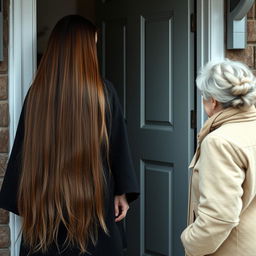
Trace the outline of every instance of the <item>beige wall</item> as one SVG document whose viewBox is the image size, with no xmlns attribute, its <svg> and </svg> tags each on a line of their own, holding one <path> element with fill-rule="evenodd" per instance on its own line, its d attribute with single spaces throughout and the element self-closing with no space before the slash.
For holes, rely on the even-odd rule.
<svg viewBox="0 0 256 256">
<path fill-rule="evenodd" d="M 38 43 L 38 52 L 41 53 L 43 52 L 45 48 L 51 31 L 54 26 L 59 19 L 66 15 L 73 14 L 78 14 L 88 18 L 95 21 L 95 11 L 94 0 L 53 0 L 55 1 L 49 0 L 37 0 L 37 21 Z"/>
</svg>

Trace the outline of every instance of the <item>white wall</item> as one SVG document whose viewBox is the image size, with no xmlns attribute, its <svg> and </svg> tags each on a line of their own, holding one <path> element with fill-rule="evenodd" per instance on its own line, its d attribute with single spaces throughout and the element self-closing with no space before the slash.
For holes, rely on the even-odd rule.
<svg viewBox="0 0 256 256">
<path fill-rule="evenodd" d="M 51 31 L 54 26 L 59 19 L 66 15 L 73 14 L 78 14 L 88 18 L 95 21 L 95 11 L 94 0 L 37 0 L 37 34 L 38 40 L 37 45 L 38 49 L 37 52 L 42 53 L 45 48 Z"/>
</svg>

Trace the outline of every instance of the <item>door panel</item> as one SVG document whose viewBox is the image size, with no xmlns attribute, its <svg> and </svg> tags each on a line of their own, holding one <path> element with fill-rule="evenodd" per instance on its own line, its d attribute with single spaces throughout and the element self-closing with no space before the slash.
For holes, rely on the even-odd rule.
<svg viewBox="0 0 256 256">
<path fill-rule="evenodd" d="M 171 105 L 172 101 L 171 92 L 172 88 L 171 73 L 171 55 L 172 51 L 171 22 L 171 15 L 166 14 L 166 16 L 155 16 L 141 17 L 141 51 L 142 55 L 141 58 L 142 63 L 141 72 L 145 79 L 143 82 L 142 87 L 142 97 L 145 97 L 145 121 L 144 125 L 153 126 L 159 126 L 159 128 L 171 125 L 171 116 L 170 114 L 172 109 Z M 161 90 L 159 90 L 159 85 L 161 85 Z"/>
<path fill-rule="evenodd" d="M 140 102 L 146 104 L 141 104 L 142 118 L 142 128 L 165 128 L 171 125 L 171 113 L 172 109 L 171 105 L 172 101 L 171 96 L 172 85 L 171 76 L 171 54 L 172 50 L 171 37 L 171 15 L 166 14 L 166 16 L 161 15 L 155 16 L 141 17 L 141 34 L 140 38 L 141 44 L 141 75 L 143 80 L 141 84 L 141 95 L 143 98 Z M 159 90 L 159 86 L 161 86 L 161 90 Z"/>
<path fill-rule="evenodd" d="M 140 183 L 141 195 L 140 200 L 136 201 L 130 209 L 127 222 L 128 247 L 127 256 L 183 256 L 184 252 L 180 240 L 180 234 L 186 225 L 188 184 L 188 164 L 191 157 L 193 142 L 193 132 L 190 127 L 190 112 L 193 107 L 193 65 L 193 37 L 190 32 L 190 4 L 193 0 L 160 0 L 156 1 L 140 0 L 115 0 L 103 1 L 97 0 L 97 16 L 102 28 L 102 68 L 105 77 L 114 83 L 125 111 L 129 136 L 136 173 Z"/>
<path fill-rule="evenodd" d="M 172 239 L 172 208 L 171 204 L 172 200 L 172 165 L 167 165 L 163 163 L 150 161 L 142 161 L 142 176 L 144 191 L 143 202 L 144 200 L 144 214 L 143 214 L 145 218 L 143 230 L 144 230 L 144 244 L 142 244 L 142 249 L 143 247 L 146 254 L 150 255 L 171 255 Z M 157 190 L 155 184 L 162 184 Z M 151 221 L 156 220 L 158 221 Z"/>
</svg>

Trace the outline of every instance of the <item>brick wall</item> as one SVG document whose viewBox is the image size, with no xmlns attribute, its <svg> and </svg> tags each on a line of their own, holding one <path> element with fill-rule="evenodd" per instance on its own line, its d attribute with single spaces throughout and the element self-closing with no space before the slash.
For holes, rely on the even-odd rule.
<svg viewBox="0 0 256 256">
<path fill-rule="evenodd" d="M 8 29 L 9 31 L 8 22 L 9 0 L 3 0 L 4 8 L 4 61 L 0 63 L 0 186 L 4 175 L 8 156 L 9 148 L 9 116 L 8 93 Z M 10 233 L 8 224 L 9 222 L 9 216 L 8 212 L 4 211 L 5 210 L 0 209 L 0 256 L 6 256 L 10 255 L 9 251 L 10 241 Z"/>
<path fill-rule="evenodd" d="M 248 20 L 247 21 L 247 40 L 248 44 L 246 49 L 238 50 L 226 50 L 226 57 L 230 59 L 237 60 L 245 63 L 253 70 L 255 75 L 256 75 L 256 4 L 254 4 L 247 16 Z"/>
</svg>

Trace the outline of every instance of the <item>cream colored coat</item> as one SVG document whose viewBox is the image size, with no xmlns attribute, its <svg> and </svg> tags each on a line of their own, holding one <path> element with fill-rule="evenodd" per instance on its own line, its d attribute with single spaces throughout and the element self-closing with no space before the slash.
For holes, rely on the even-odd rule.
<svg viewBox="0 0 256 256">
<path fill-rule="evenodd" d="M 189 225 L 183 232 L 181 236 L 182 241 L 188 256 L 203 256 L 207 255 L 216 256 L 256 256 L 256 111 L 254 107 L 251 107 L 249 117 L 240 113 L 236 118 L 226 118 L 230 121 L 225 122 L 225 118 L 219 127 L 207 135 L 203 140 L 200 149 L 200 156 L 192 164 L 193 170 L 192 177 L 189 212 Z"/>
</svg>

